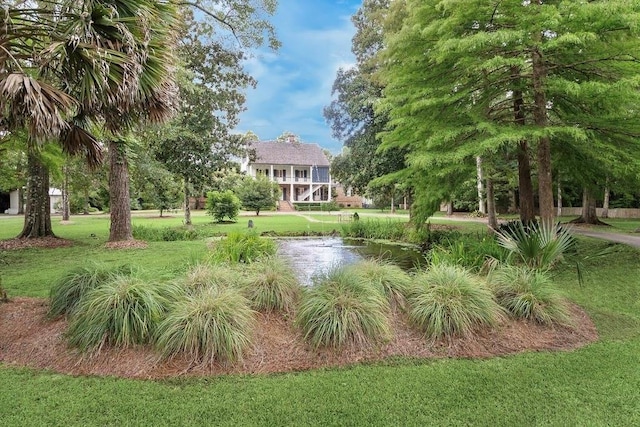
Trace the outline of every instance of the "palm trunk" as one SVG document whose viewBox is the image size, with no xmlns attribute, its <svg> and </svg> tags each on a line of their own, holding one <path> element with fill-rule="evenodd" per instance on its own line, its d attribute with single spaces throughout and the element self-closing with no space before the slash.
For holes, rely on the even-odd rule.
<svg viewBox="0 0 640 427">
<path fill-rule="evenodd" d="M 62 221 L 69 221 L 70 217 L 70 205 L 68 189 L 69 185 L 69 175 L 68 166 L 65 164 L 63 167 L 63 174 L 62 197 Z"/>
<path fill-rule="evenodd" d="M 108 151 L 110 167 L 109 174 L 110 214 L 110 229 L 109 242 L 133 240 L 131 221 L 129 184 L 128 164 L 126 156 L 124 144 L 116 141 L 109 141 L 108 146 Z"/>
<path fill-rule="evenodd" d="M 28 175 L 25 220 L 23 229 L 17 238 L 28 238 L 55 237 L 52 230 L 50 211 L 49 182 L 49 173 L 47 168 L 41 161 L 37 154 L 29 150 L 27 164 Z"/>
<path fill-rule="evenodd" d="M 538 140 L 537 158 L 538 170 L 538 189 L 540 213 L 540 217 L 543 222 L 553 222 L 554 218 L 553 184 L 552 180 L 551 157 L 551 146 L 549 138 L 545 136 Z M 532 71 L 534 103 L 533 116 L 535 125 L 541 128 L 545 128 L 548 124 L 546 96 L 543 85 L 546 78 L 546 70 L 540 50 L 536 46 L 532 53 Z"/>
<path fill-rule="evenodd" d="M 519 210 L 521 223 L 529 223 L 535 220 L 535 211 L 533 186 L 531 176 L 531 169 L 529 157 L 529 149 L 527 141 L 523 140 L 518 145 L 517 153 L 518 167 Z M 525 126 L 525 115 L 523 95 L 522 90 L 515 88 L 513 91 L 513 99 L 514 121 L 517 126 Z M 511 68 L 512 77 L 514 80 L 514 85 L 517 86 L 520 80 L 520 71 L 519 67 L 515 66 Z"/>
<path fill-rule="evenodd" d="M 488 224 L 489 228 L 493 230 L 497 229 L 498 226 L 496 214 L 495 205 L 494 184 L 492 179 L 488 178 L 486 181 L 486 196 L 487 204 Z"/>
</svg>

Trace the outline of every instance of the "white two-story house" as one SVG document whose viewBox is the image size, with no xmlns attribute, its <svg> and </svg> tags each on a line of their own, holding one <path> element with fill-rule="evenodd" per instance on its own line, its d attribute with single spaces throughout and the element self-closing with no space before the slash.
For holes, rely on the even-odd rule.
<svg viewBox="0 0 640 427">
<path fill-rule="evenodd" d="M 322 150 L 317 144 L 303 143 L 289 140 L 288 142 L 272 141 L 265 141 L 253 143 L 250 148 L 252 155 L 241 163 L 241 171 L 253 177 L 265 176 L 271 180 L 278 183 L 282 191 L 281 198 L 284 202 L 305 204 L 306 203 L 325 203 L 331 201 L 331 188 L 330 163 Z"/>
</svg>

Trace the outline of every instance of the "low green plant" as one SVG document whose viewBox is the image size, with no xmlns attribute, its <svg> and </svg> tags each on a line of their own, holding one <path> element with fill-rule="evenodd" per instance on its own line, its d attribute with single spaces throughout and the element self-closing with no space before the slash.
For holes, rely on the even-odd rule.
<svg viewBox="0 0 640 427">
<path fill-rule="evenodd" d="M 246 263 L 250 263 L 262 257 L 274 255 L 277 248 L 276 243 L 271 239 L 262 237 L 256 232 L 252 230 L 243 232 L 231 232 L 224 238 L 215 243 L 211 255 L 211 260 L 215 262 Z"/>
<path fill-rule="evenodd" d="M 69 315 L 73 314 L 84 295 L 89 291 L 107 282 L 112 280 L 117 276 L 125 276 L 133 274 L 133 267 L 130 265 L 124 265 L 116 268 L 96 263 L 90 263 L 70 271 L 54 283 L 50 290 L 49 297 L 49 304 L 48 317 L 56 317 L 62 315 Z"/>
<path fill-rule="evenodd" d="M 521 221 L 497 230 L 496 236 L 499 244 L 520 260 L 525 265 L 534 269 L 549 269 L 560 260 L 565 252 L 574 245 L 575 241 L 570 229 L 544 221 L 540 223 L 532 223 L 524 225 Z"/>
<path fill-rule="evenodd" d="M 301 287 L 298 280 L 290 266 L 281 259 L 276 257 L 268 257 L 253 263 L 248 267 L 247 279 L 243 288 L 243 292 L 251 302 L 252 307 L 256 310 L 269 312 L 273 311 L 292 312 L 299 300 L 301 292 Z"/>
<path fill-rule="evenodd" d="M 186 241 L 195 240 L 199 237 L 197 231 L 192 229 L 184 229 L 168 227 L 164 227 L 158 228 L 135 224 L 137 225 L 133 225 L 132 231 L 135 239 L 147 241 Z"/>
<path fill-rule="evenodd" d="M 296 323 L 301 329 L 306 340 L 315 347 L 340 347 L 350 343 L 362 344 L 370 342 L 388 339 L 391 333 L 388 318 L 389 305 L 385 297 L 379 292 L 370 287 L 363 278 L 347 268 L 337 268 L 315 278 L 315 286 L 308 288 L 303 292 L 302 301 L 296 317 Z"/>
<path fill-rule="evenodd" d="M 408 300 L 408 314 L 410 321 L 422 330 L 428 339 L 448 338 L 467 335 L 477 328 L 485 326 L 494 326 L 502 319 L 503 310 L 495 301 L 491 292 L 482 281 L 468 270 L 457 265 L 437 264 L 430 267 L 427 271 L 417 274 L 414 278 L 414 289 Z"/>
<path fill-rule="evenodd" d="M 506 309 L 514 318 L 531 320 L 541 324 L 549 325 L 554 323 L 563 324 L 569 324 L 569 311 L 566 301 L 555 288 L 547 272 L 532 269 L 525 266 L 504 266 L 492 272 L 489 278 L 490 283 L 499 304 Z"/>
<path fill-rule="evenodd" d="M 66 335 L 70 344 L 84 351 L 99 351 L 104 344 L 108 344 L 116 346 L 126 346 L 149 343 L 154 333 L 157 324 L 164 314 L 170 302 L 178 300 L 182 295 L 179 288 L 169 283 L 158 284 L 145 282 L 134 276 L 119 275 L 87 292 L 78 305 L 77 309 L 70 318 L 69 325 Z"/>
<path fill-rule="evenodd" d="M 253 329 L 255 313 L 249 306 L 249 302 L 238 289 L 219 286 L 204 287 L 199 293 L 186 296 L 175 303 L 172 309 L 157 328 L 156 346 L 164 358 L 172 358 L 185 355 L 192 363 L 212 364 L 218 361 L 234 361 L 242 358 L 243 353 L 251 342 L 251 333 Z"/>
<path fill-rule="evenodd" d="M 406 226 L 403 222 L 392 220 L 387 220 L 383 221 L 379 220 L 359 220 L 342 225 L 341 234 L 344 237 L 368 239 L 403 240 Z"/>
<path fill-rule="evenodd" d="M 406 298 L 409 293 L 411 286 L 411 279 L 409 275 L 398 266 L 387 261 L 377 260 L 364 260 L 355 264 L 349 265 L 348 269 L 352 270 L 357 275 L 363 278 L 368 285 L 372 287 L 391 302 L 401 307 L 405 307 Z"/>
<path fill-rule="evenodd" d="M 458 265 L 470 269 L 475 272 L 479 272 L 486 269 L 491 260 L 503 261 L 507 260 L 508 252 L 500 246 L 494 238 L 486 235 L 482 236 L 478 235 L 464 235 L 452 240 L 447 239 L 431 249 L 428 253 L 427 257 L 430 264 L 436 265 L 441 264 Z"/>
<path fill-rule="evenodd" d="M 207 192 L 206 207 L 207 214 L 213 216 L 214 220 L 218 222 L 222 222 L 226 216 L 232 221 L 235 221 L 241 207 L 241 201 L 230 189 L 223 192 L 215 191 Z"/>
</svg>

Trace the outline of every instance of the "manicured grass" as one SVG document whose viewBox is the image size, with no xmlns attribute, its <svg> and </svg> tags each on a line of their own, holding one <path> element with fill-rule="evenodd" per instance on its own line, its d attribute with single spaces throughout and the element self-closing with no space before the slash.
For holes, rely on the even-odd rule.
<svg viewBox="0 0 640 427">
<path fill-rule="evenodd" d="M 426 360 L 396 359 L 377 364 L 274 375 L 229 376 L 212 378 L 184 378 L 160 381 L 127 380 L 112 378 L 77 377 L 0 365 L 0 424 L 8 426 L 57 425 L 397 425 L 640 425 L 640 370 L 638 364 L 640 343 L 640 250 L 579 237 L 578 255 L 583 258 L 584 284 L 579 283 L 575 269 L 576 255 L 570 255 L 552 273 L 552 279 L 563 294 L 586 309 L 598 328 L 601 340 L 582 349 L 569 352 L 540 352 L 477 360 Z M 155 242 L 146 250 L 110 251 L 102 249 L 109 224 L 90 217 L 74 226 L 61 226 L 54 221 L 54 230 L 63 237 L 77 235 L 76 247 L 51 250 L 25 250 L 0 253 L 0 271 L 10 296 L 23 295 L 46 296 L 54 280 L 88 259 L 120 265 L 132 260 L 159 275 L 185 271 L 185 264 L 204 255 L 206 247 L 204 242 Z M 0 219 L 0 238 L 13 237 L 22 224 L 12 219 Z M 292 231 L 299 230 L 296 216 L 274 216 L 272 221 L 284 230 L 289 222 Z M 242 217 L 238 229 L 245 227 Z"/>
</svg>

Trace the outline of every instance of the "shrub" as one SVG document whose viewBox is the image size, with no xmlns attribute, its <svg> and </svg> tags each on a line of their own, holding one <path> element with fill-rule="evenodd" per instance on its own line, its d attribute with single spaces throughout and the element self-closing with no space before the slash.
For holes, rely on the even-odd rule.
<svg viewBox="0 0 640 427">
<path fill-rule="evenodd" d="M 158 327 L 156 345 L 164 358 L 172 358 L 183 354 L 190 359 L 192 363 L 201 363 L 212 364 L 217 361 L 231 361 L 240 359 L 243 353 L 251 342 L 250 337 L 254 322 L 254 313 L 249 307 L 248 301 L 237 289 L 224 287 L 213 286 L 203 289 L 197 294 L 189 295 L 177 302 Z"/>
<path fill-rule="evenodd" d="M 133 271 L 131 265 L 126 265 L 116 268 L 106 266 L 94 263 L 79 267 L 69 272 L 53 284 L 50 290 L 48 317 L 56 317 L 64 314 L 69 315 L 73 314 L 84 295 L 89 291 L 109 281 L 113 280 L 116 276 L 131 275 Z"/>
<path fill-rule="evenodd" d="M 185 229 L 165 227 L 159 228 L 149 227 L 142 225 L 134 225 L 132 231 L 135 239 L 149 241 L 188 241 L 195 240 L 198 236 L 197 230 L 189 229 Z"/>
<path fill-rule="evenodd" d="M 82 299 L 70 320 L 67 335 L 70 344 L 84 351 L 100 349 L 104 344 L 110 344 L 116 346 L 126 346 L 145 343 L 149 342 L 155 330 L 157 323 L 164 314 L 169 302 L 178 299 L 181 295 L 178 288 L 169 284 L 151 284 L 130 276 L 116 276 L 111 280 L 101 284 L 95 288 L 88 291 Z"/>
<path fill-rule="evenodd" d="M 256 310 L 269 312 L 274 311 L 292 312 L 299 299 L 301 292 L 301 287 L 292 269 L 281 259 L 274 257 L 268 257 L 249 265 L 248 278 L 243 289 L 244 293 L 251 302 L 252 307 Z"/>
<path fill-rule="evenodd" d="M 215 244 L 211 257 L 212 261 L 219 262 L 244 263 L 250 263 L 261 257 L 274 255 L 277 248 L 275 242 L 271 239 L 262 237 L 256 232 L 252 230 L 244 232 L 230 232 L 227 237 L 222 239 Z"/>
<path fill-rule="evenodd" d="M 384 296 L 390 302 L 396 303 L 401 307 L 405 307 L 405 300 L 409 292 L 411 280 L 408 274 L 399 267 L 388 262 L 384 261 L 364 260 L 347 267 L 357 275 L 363 278 L 367 284 Z"/>
<path fill-rule="evenodd" d="M 345 268 L 337 268 L 318 278 L 315 286 L 307 289 L 303 293 L 301 305 L 297 314 L 296 323 L 302 329 L 305 339 L 315 347 L 322 347 L 326 346 L 339 347 L 351 342 L 360 344 L 383 339 L 387 339 L 390 335 L 390 329 L 387 316 L 388 312 L 388 304 L 385 298 L 378 292 L 367 286 L 363 278 L 357 275 L 352 271 Z"/>
<path fill-rule="evenodd" d="M 226 217 L 233 221 L 237 218 L 241 205 L 241 200 L 230 190 L 222 192 L 215 191 L 207 193 L 206 206 L 207 214 L 212 215 L 215 221 L 220 222 Z"/>
<path fill-rule="evenodd" d="M 342 226 L 341 233 L 343 237 L 370 239 L 402 240 L 405 233 L 405 224 L 399 221 L 388 220 L 384 221 L 378 220 L 361 221 L 353 221 Z"/>
<path fill-rule="evenodd" d="M 574 245 L 575 240 L 569 229 L 558 225 L 554 225 L 544 222 L 539 224 L 535 223 L 531 223 L 527 225 L 518 222 L 499 230 L 496 235 L 500 245 L 505 248 L 513 255 L 519 257 L 522 262 L 527 266 L 534 269 L 550 269 L 556 262 L 560 260 L 565 252 Z"/>
<path fill-rule="evenodd" d="M 464 336 L 468 334 L 478 327 L 495 325 L 502 318 L 502 309 L 494 300 L 492 294 L 481 281 L 467 270 L 459 266 L 441 264 L 432 266 L 428 271 L 418 274 L 414 279 L 415 286 L 409 298 L 409 319 L 422 330 L 427 338 L 434 339 L 445 337 L 449 338 L 455 335 Z"/>
<path fill-rule="evenodd" d="M 569 324 L 569 312 L 566 302 L 554 287 L 547 273 L 522 266 L 505 266 L 493 272 L 490 276 L 490 282 L 498 303 L 516 318 L 531 320 L 541 324 L 549 325 L 554 323 Z"/>
</svg>

